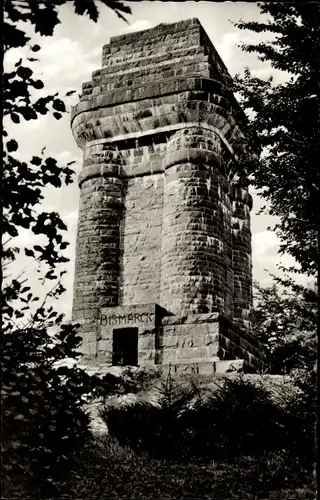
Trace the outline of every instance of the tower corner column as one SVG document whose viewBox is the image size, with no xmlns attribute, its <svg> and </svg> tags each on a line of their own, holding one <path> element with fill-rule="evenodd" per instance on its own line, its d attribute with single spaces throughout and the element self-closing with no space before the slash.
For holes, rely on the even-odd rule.
<svg viewBox="0 0 320 500">
<path fill-rule="evenodd" d="M 123 181 L 121 177 L 121 160 L 117 151 L 110 149 L 103 149 L 103 145 L 90 147 L 90 142 L 84 152 L 84 162 L 83 169 L 79 176 L 80 200 L 77 237 L 72 318 L 81 324 L 80 332 L 83 338 L 81 350 L 84 356 L 95 357 L 97 351 L 98 315 L 101 306 L 117 306 L 119 301 L 120 237 L 120 227 L 123 209 Z"/>
</svg>

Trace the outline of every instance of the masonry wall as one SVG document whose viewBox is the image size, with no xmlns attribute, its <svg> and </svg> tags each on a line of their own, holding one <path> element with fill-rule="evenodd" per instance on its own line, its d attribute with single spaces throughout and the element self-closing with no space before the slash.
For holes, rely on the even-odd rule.
<svg viewBox="0 0 320 500">
<path fill-rule="evenodd" d="M 233 296 L 234 310 L 233 319 L 236 323 L 245 327 L 250 326 L 251 314 L 251 307 L 253 299 L 252 294 L 252 258 L 251 241 L 250 218 L 250 212 L 252 205 L 252 199 L 246 186 L 233 186 L 231 195 L 232 205 L 232 237 L 231 242 L 233 267 L 234 273 L 234 292 Z"/>
<path fill-rule="evenodd" d="M 125 208 L 123 219 L 121 225 L 121 258 L 120 289 L 120 303 L 124 305 L 151 303 L 159 303 L 160 295 L 161 248 L 163 201 L 163 174 L 155 174 L 141 177 L 131 178 L 126 181 Z"/>
<path fill-rule="evenodd" d="M 173 314 L 219 312 L 245 327 L 249 326 L 252 297 L 250 213 L 251 199 L 246 186 L 238 185 L 232 176 L 235 166 L 232 144 L 242 133 L 244 118 L 232 94 L 224 82 L 227 70 L 196 18 L 169 25 L 162 25 L 142 32 L 115 37 L 103 49 L 102 68 L 94 72 L 91 81 L 83 84 L 83 91 L 79 104 L 72 109 L 72 129 L 77 143 L 84 151 L 84 161 L 78 184 L 81 188 L 74 293 L 73 318 L 82 323 L 85 352 L 90 356 L 97 352 L 96 337 L 101 308 L 157 303 Z"/>
</svg>

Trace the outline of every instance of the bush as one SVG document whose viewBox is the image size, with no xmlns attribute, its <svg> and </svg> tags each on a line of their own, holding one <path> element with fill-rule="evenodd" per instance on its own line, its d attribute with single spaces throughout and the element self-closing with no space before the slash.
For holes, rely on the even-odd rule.
<svg viewBox="0 0 320 500">
<path fill-rule="evenodd" d="M 54 337 L 49 335 L 46 328 L 8 331 L 3 335 L 2 344 L 2 485 L 5 497 L 23 497 L 41 498 L 56 495 L 59 490 L 59 483 L 67 472 L 70 457 L 81 449 L 90 438 L 89 419 L 86 409 L 86 403 L 101 391 L 116 391 L 118 380 L 109 374 L 101 380 L 96 377 L 92 377 L 75 365 L 68 367 L 63 363 L 67 357 L 77 358 L 76 348 L 81 344 L 81 339 L 77 334 L 76 325 L 61 325 L 60 330 Z"/>
<path fill-rule="evenodd" d="M 288 455 L 291 460 L 296 462 L 298 466 L 313 468 L 316 461 L 316 433 L 317 411 L 317 376 L 316 371 L 298 370 L 293 373 L 293 383 L 299 390 L 293 393 L 286 406 L 285 449 L 288 450 Z"/>
<path fill-rule="evenodd" d="M 181 424 L 188 434 L 187 444 L 190 454 L 197 457 L 229 460 L 240 455 L 256 455 L 265 452 L 277 450 L 281 444 L 281 439 L 283 414 L 281 410 L 272 400 L 269 392 L 263 387 L 243 378 L 230 379 L 225 378 L 222 384 L 212 396 L 205 401 L 197 402 L 195 406 L 187 411 L 183 416 Z"/>
<path fill-rule="evenodd" d="M 153 404 L 143 401 L 139 401 L 131 405 L 124 405 L 121 407 L 110 406 L 106 405 L 101 412 L 101 416 L 107 425 L 109 429 L 110 434 L 116 438 L 119 443 L 129 446 L 136 450 L 147 450 L 153 455 L 157 457 L 167 457 L 169 448 L 171 457 L 180 457 L 183 455 L 184 439 L 183 429 L 180 424 L 182 415 L 188 408 L 190 404 L 199 391 L 194 384 L 173 386 L 171 376 L 170 374 L 165 382 L 161 382 L 158 391 L 158 399 L 157 404 Z"/>
<path fill-rule="evenodd" d="M 315 415 L 308 408 L 312 409 L 311 399 L 315 400 L 313 389 L 309 395 L 306 391 L 298 393 L 292 392 L 286 400 L 278 402 L 264 385 L 239 377 L 234 379 L 224 378 L 222 383 L 215 391 L 205 395 L 197 387 L 190 385 L 178 385 L 174 386 L 170 377 L 160 388 L 156 404 L 140 402 L 120 407 L 105 406 L 101 414 L 109 429 L 110 435 L 117 439 L 119 443 L 140 451 L 145 450 L 150 456 L 172 460 L 218 460 L 231 461 L 240 456 L 259 456 L 266 453 L 284 453 L 299 466 L 313 466 L 314 460 L 313 443 Z"/>
</svg>

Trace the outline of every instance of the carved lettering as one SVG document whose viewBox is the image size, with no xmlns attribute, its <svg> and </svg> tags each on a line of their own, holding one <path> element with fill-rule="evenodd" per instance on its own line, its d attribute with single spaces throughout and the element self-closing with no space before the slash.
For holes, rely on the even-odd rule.
<svg viewBox="0 0 320 500">
<path fill-rule="evenodd" d="M 141 315 L 139 313 L 135 313 L 134 316 L 135 321 L 137 322 L 141 322 Z"/>
<path fill-rule="evenodd" d="M 125 315 L 123 316 L 119 315 L 118 318 L 118 323 L 116 324 L 123 325 L 121 324 L 125 324 L 127 323 L 126 319 L 127 321 L 127 316 Z"/>
<path fill-rule="evenodd" d="M 130 313 L 125 315 L 112 315 L 108 316 L 104 314 L 101 315 L 100 320 L 100 326 L 108 326 L 123 325 L 135 323 L 150 323 L 154 322 L 155 314 L 153 313 L 133 313 L 135 314 Z"/>
<path fill-rule="evenodd" d="M 110 317 L 109 318 L 109 324 L 113 325 L 117 325 L 117 316 L 113 315 Z"/>
<path fill-rule="evenodd" d="M 100 321 L 101 326 L 107 326 L 108 322 L 108 320 L 107 316 L 103 314 L 102 316 L 101 314 Z"/>
</svg>

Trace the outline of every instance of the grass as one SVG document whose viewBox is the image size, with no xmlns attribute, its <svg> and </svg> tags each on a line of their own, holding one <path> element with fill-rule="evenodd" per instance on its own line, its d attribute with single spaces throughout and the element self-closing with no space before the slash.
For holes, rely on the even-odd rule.
<svg viewBox="0 0 320 500">
<path fill-rule="evenodd" d="M 199 462 L 181 463 L 177 461 L 152 459 L 144 453 L 137 454 L 128 448 L 121 446 L 109 437 L 103 441 L 93 442 L 74 460 L 72 473 L 64 485 L 61 498 L 76 499 L 164 499 L 261 499 L 277 499 L 286 500 L 293 499 L 310 500 L 316 498 L 313 475 L 301 470 L 299 474 L 288 465 L 285 457 L 278 454 L 269 454 L 258 457 L 240 457 L 234 461 L 203 463 Z"/>
<path fill-rule="evenodd" d="M 199 499 L 223 499 L 252 500 L 258 499 L 301 500 L 312 500 L 316 498 L 315 481 L 312 471 L 301 470 L 289 463 L 288 457 L 279 453 L 271 453 L 253 457 L 241 456 L 233 460 L 204 462 L 198 461 L 181 462 L 167 459 L 154 459 L 144 453 L 136 453 L 131 449 L 121 445 L 109 436 L 102 439 L 94 439 L 69 462 L 69 472 L 56 483 L 48 483 L 46 487 L 27 488 L 19 477 L 13 478 L 11 488 L 7 486 L 3 499 L 13 498 L 38 500 L 47 498 L 66 500 L 87 500 L 162 499 L 166 500 Z"/>
</svg>

